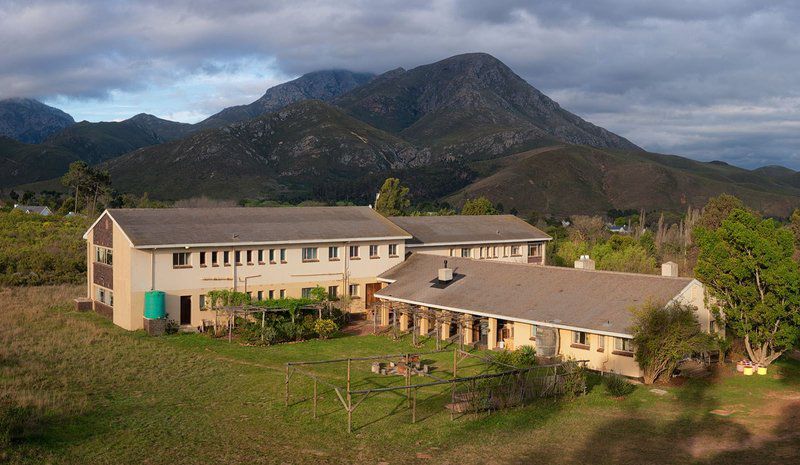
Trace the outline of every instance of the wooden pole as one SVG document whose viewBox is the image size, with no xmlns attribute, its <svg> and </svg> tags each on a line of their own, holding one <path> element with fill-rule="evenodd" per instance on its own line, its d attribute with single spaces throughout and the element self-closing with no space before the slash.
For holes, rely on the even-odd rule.
<svg viewBox="0 0 800 465">
<path fill-rule="evenodd" d="M 285 370 L 285 406 L 287 406 L 288 408 L 289 396 L 289 374 L 290 366 L 287 362 Z"/>
<path fill-rule="evenodd" d="M 413 313 L 412 315 L 414 327 L 412 329 L 412 341 L 414 346 L 418 345 L 417 344 L 417 334 L 419 330 L 418 327 L 418 320 L 417 322 L 418 317 L 416 313 Z"/>
<path fill-rule="evenodd" d="M 411 394 L 409 386 L 410 386 L 411 363 L 410 354 L 406 354 L 406 367 L 405 380 L 407 388 L 406 389 L 407 403 L 411 406 Z"/>
<path fill-rule="evenodd" d="M 318 379 L 314 378 L 314 384 L 313 389 L 314 387 L 313 408 L 313 418 L 316 419 L 317 417 L 317 380 Z"/>
<path fill-rule="evenodd" d="M 412 406 L 412 424 L 417 422 L 416 421 L 416 409 L 417 389 L 415 388 L 413 389 Z"/>
<path fill-rule="evenodd" d="M 456 378 L 457 370 L 457 366 L 458 360 L 457 362 L 458 350 L 456 349 L 454 349 L 453 354 L 453 378 Z"/>
<path fill-rule="evenodd" d="M 352 433 L 352 410 L 351 383 L 351 359 L 348 358 L 347 363 L 347 385 L 346 383 L 347 391 L 347 402 L 348 422 L 347 429 L 348 433 Z"/>
<path fill-rule="evenodd" d="M 261 342 L 265 341 L 264 340 L 264 333 L 265 319 L 265 315 L 266 311 L 262 309 L 261 333 Z"/>
<path fill-rule="evenodd" d="M 232 340 L 232 317 L 231 319 L 232 312 L 230 311 L 228 311 L 228 339 L 230 344 Z"/>
</svg>

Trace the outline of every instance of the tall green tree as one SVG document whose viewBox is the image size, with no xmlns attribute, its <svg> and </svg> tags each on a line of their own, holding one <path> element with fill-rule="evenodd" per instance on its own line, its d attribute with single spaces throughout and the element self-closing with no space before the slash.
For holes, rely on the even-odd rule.
<svg viewBox="0 0 800 465">
<path fill-rule="evenodd" d="M 632 332 L 635 358 L 642 370 L 645 384 L 651 384 L 661 377 L 666 378 L 670 376 L 680 360 L 687 356 L 712 349 L 715 344 L 714 337 L 702 331 L 695 314 L 696 307 L 674 303 L 665 306 L 650 302 L 640 308 L 632 310 L 633 316 Z"/>
<path fill-rule="evenodd" d="M 771 219 L 762 220 L 752 213 L 736 208 L 718 229 L 697 228 L 695 234 L 700 251 L 695 272 L 697 278 L 705 284 L 711 297 L 710 302 L 714 311 L 723 318 L 729 328 L 737 335 L 743 338 L 750 361 L 766 366 L 776 359 L 785 351 L 795 346 L 800 335 L 800 271 L 792 256 L 794 249 L 794 238 L 791 232 Z"/>
<path fill-rule="evenodd" d="M 498 211 L 488 198 L 482 196 L 477 198 L 466 201 L 462 208 L 461 213 L 463 215 L 495 215 L 500 213 Z"/>
<path fill-rule="evenodd" d="M 718 196 L 710 198 L 705 206 L 703 207 L 701 215 L 697 223 L 697 227 L 702 227 L 711 230 L 719 228 L 724 220 L 728 218 L 732 212 L 736 209 L 746 210 L 746 208 L 741 200 L 734 196 L 729 194 L 722 194 Z"/>
<path fill-rule="evenodd" d="M 381 188 L 375 206 L 375 210 L 385 216 L 403 216 L 407 214 L 410 206 L 410 201 L 408 197 L 409 192 L 409 188 L 402 186 L 399 179 L 395 178 L 386 179 Z"/>
<path fill-rule="evenodd" d="M 82 161 L 75 161 L 69 165 L 68 172 L 62 176 L 61 181 L 64 186 L 71 188 L 74 192 L 74 211 L 79 212 L 79 194 L 84 188 L 88 188 L 91 181 L 91 169 L 87 163 Z"/>
</svg>

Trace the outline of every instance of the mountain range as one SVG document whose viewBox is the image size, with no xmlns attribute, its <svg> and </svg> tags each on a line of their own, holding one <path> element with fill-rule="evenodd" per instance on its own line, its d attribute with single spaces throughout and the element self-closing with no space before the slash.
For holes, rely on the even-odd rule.
<svg viewBox="0 0 800 465">
<path fill-rule="evenodd" d="M 785 216 L 800 203 L 800 172 L 773 166 L 749 171 L 719 162 L 704 163 L 677 156 L 648 153 L 630 141 L 571 113 L 526 82 L 498 59 L 482 53 L 460 55 L 408 70 L 399 68 L 377 76 L 340 70 L 314 72 L 272 88 L 255 102 L 225 109 L 197 124 L 177 123 L 142 114 L 121 122 L 71 124 L 31 145 L 0 138 L 0 169 L 7 165 L 10 173 L 0 177 L 0 187 L 45 180 L 64 171 L 69 162 L 78 159 L 102 164 L 110 171 L 115 188 L 123 192 L 148 193 L 154 198 L 175 199 L 204 195 L 222 198 L 260 198 L 298 201 L 307 199 L 370 201 L 383 178 L 396 175 L 411 187 L 417 201 L 445 200 L 455 205 L 480 194 L 524 213 L 534 211 L 558 214 L 601 213 L 610 209 L 636 208 L 682 210 L 688 205 L 701 206 L 710 196 L 729 191 L 768 214 Z"/>
</svg>

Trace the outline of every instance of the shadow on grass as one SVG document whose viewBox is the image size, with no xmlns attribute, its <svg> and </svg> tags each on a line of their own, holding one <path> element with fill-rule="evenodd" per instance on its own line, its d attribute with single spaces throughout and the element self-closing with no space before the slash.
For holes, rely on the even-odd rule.
<svg viewBox="0 0 800 465">
<path fill-rule="evenodd" d="M 641 403 L 631 403 L 618 416 L 600 423 L 568 457 L 543 448 L 536 448 L 517 463 L 544 463 L 548 461 L 555 463 L 581 463 L 590 456 L 592 463 L 611 464 L 665 464 L 693 463 L 702 465 L 733 464 L 779 464 L 800 463 L 800 401 L 771 407 L 780 411 L 779 419 L 771 422 L 751 413 L 755 418 L 737 418 L 738 413 L 721 409 L 719 400 L 711 390 L 717 381 L 713 379 L 688 380 L 683 386 L 670 390 L 675 396 L 675 402 L 659 407 L 660 400 L 648 399 L 656 402 L 654 410 L 645 409 Z M 668 408 L 675 408 L 675 412 L 668 412 Z M 747 421 L 748 428 L 741 420 Z"/>
</svg>

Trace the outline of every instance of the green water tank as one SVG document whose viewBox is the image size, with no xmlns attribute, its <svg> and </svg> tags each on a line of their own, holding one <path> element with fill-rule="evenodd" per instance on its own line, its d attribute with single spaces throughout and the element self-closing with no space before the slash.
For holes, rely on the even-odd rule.
<svg viewBox="0 0 800 465">
<path fill-rule="evenodd" d="M 165 318 L 166 313 L 165 308 L 165 293 L 162 291 L 148 291 L 145 293 L 144 306 L 144 318 L 151 319 L 156 319 Z"/>
</svg>

